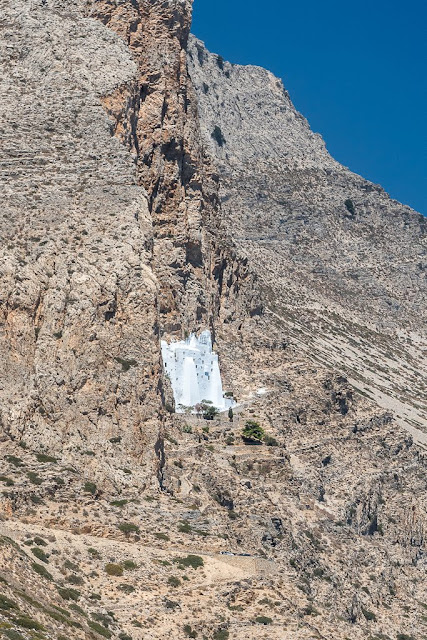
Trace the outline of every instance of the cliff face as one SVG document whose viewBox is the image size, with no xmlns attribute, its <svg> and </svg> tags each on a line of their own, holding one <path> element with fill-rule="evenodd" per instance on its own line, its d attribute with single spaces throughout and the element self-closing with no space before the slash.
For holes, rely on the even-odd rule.
<svg viewBox="0 0 427 640">
<path fill-rule="evenodd" d="M 137 182 L 134 165 L 128 152 L 111 134 L 111 126 L 102 106 L 100 96 L 133 79 L 137 69 L 129 50 L 121 39 L 96 21 L 86 19 L 78 3 L 2 3 L 2 118 L 3 122 L 0 317 L 2 371 L 1 376 L 1 424 L 6 435 L 35 447 L 62 448 L 71 461 L 82 450 L 95 448 L 113 436 L 121 435 L 129 448 L 143 457 L 147 439 L 151 441 L 156 430 L 156 413 L 162 405 L 157 391 L 161 360 L 156 341 L 158 284 L 151 268 L 153 231 L 147 194 Z"/>
<path fill-rule="evenodd" d="M 424 267 L 426 221 L 421 215 L 393 200 L 379 187 L 350 172 L 330 156 L 321 137 L 311 131 L 306 121 L 295 109 L 280 81 L 267 71 L 257 67 L 232 65 L 207 51 L 201 42 L 193 38 L 189 50 L 190 72 L 197 94 L 204 147 L 214 160 L 219 174 L 223 217 L 240 253 L 247 256 L 261 281 L 266 310 L 310 357 L 329 366 L 336 367 L 350 377 L 356 386 L 384 407 L 395 411 L 401 423 L 415 434 L 413 427 L 426 430 L 425 379 L 421 373 L 425 368 L 425 325 L 426 293 Z"/>
<path fill-rule="evenodd" d="M 365 368 L 381 371 L 386 348 L 407 368 L 388 372 L 393 391 L 413 378 L 415 395 L 419 354 L 414 331 L 424 292 L 417 272 L 422 228 L 420 218 L 333 161 L 272 76 L 261 69 L 232 67 L 189 38 L 191 1 L 115 1 L 10 0 L 1 4 L 2 198 L 0 276 L 0 433 L 1 437 L 0 556 L 0 632 L 11 640 L 33 640 L 28 628 L 48 638 L 118 637 L 122 640 L 171 637 L 244 638 L 268 638 L 419 638 L 425 603 L 425 453 L 388 413 L 356 392 L 344 376 L 328 371 L 319 360 L 338 365 L 351 358 L 351 373 L 369 352 Z M 177 337 L 209 327 L 214 335 L 226 387 L 241 403 L 232 420 L 225 414 L 210 422 L 170 413 L 171 392 L 160 365 L 160 337 Z M 262 423 L 271 445 L 248 446 L 240 436 L 248 418 Z M 363 251 L 365 272 L 350 279 L 348 264 L 361 266 Z M 385 241 L 378 231 L 385 220 L 391 228 Z M 397 241 L 393 256 L 386 245 Z M 375 387 L 368 371 L 367 388 Z"/>
</svg>

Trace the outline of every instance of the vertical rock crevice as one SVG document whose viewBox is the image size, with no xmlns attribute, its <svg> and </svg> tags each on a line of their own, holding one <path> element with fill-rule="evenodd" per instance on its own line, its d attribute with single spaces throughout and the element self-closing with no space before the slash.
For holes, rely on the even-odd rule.
<svg viewBox="0 0 427 640">
<path fill-rule="evenodd" d="M 187 45 L 191 21 L 192 2 L 152 2 L 140 0 L 130 7 L 101 1 L 94 4 L 90 13 L 126 40 L 138 67 L 137 79 L 133 84 L 122 86 L 104 98 L 103 103 L 114 124 L 113 131 L 132 153 L 137 167 L 138 181 L 147 190 L 153 227 L 152 265 L 159 282 L 158 304 L 160 332 L 169 337 L 183 337 L 186 331 L 197 331 L 208 326 L 215 336 L 220 325 L 237 317 L 236 297 L 248 275 L 248 268 L 234 252 L 232 243 L 222 223 L 218 193 L 218 177 L 203 149 L 196 96 L 187 69 Z"/>
</svg>

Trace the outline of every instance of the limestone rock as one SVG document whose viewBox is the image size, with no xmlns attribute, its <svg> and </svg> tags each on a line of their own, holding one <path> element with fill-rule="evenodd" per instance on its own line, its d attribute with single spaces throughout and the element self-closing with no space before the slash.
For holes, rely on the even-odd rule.
<svg viewBox="0 0 427 640">
<path fill-rule="evenodd" d="M 234 67 L 207 52 L 199 41 L 190 40 L 191 2 L 186 0 L 30 0 L 2 0 L 0 24 L 1 146 L 0 373 L 0 630 L 8 637 L 84 638 L 103 637 L 138 640 L 194 637 L 232 640 L 338 638 L 422 638 L 426 602 L 426 459 L 419 432 L 424 409 L 414 398 L 421 389 L 421 318 L 425 289 L 418 271 L 424 222 L 416 215 L 334 161 L 294 108 L 279 82 L 263 69 Z M 171 387 L 163 373 L 160 342 L 210 329 L 220 360 L 225 389 L 234 394 L 239 407 L 206 423 L 200 416 L 173 414 Z M 241 435 L 248 420 L 259 423 L 267 437 L 259 444 L 250 445 Z M 357 392 L 363 385 L 385 408 Z M 354 380 L 363 361 L 365 383 Z"/>
</svg>

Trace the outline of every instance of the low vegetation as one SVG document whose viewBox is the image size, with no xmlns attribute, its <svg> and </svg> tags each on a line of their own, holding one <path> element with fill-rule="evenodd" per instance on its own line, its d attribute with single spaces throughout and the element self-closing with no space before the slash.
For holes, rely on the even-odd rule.
<svg viewBox="0 0 427 640">
<path fill-rule="evenodd" d="M 95 495 L 97 492 L 97 487 L 95 483 L 91 482 L 86 482 L 83 489 L 85 493 L 90 493 L 91 495 Z"/>
<path fill-rule="evenodd" d="M 167 581 L 169 585 L 175 588 L 179 586 L 181 584 L 181 580 L 178 577 L 174 576 L 170 576 Z"/>
<path fill-rule="evenodd" d="M 114 563 L 109 563 L 105 565 L 105 572 L 110 576 L 114 576 L 118 577 L 123 576 L 124 570 L 122 566 L 118 564 Z"/>
<path fill-rule="evenodd" d="M 44 578 L 50 581 L 53 581 L 53 577 L 45 567 L 36 563 L 33 563 L 32 566 L 33 570 L 39 575 Z"/>
<path fill-rule="evenodd" d="M 253 442 L 260 443 L 262 442 L 265 436 L 265 432 L 258 422 L 253 420 L 247 420 L 244 428 L 242 432 L 242 437 L 246 440 Z"/>
<path fill-rule="evenodd" d="M 59 595 L 65 600 L 68 601 L 77 601 L 80 599 L 81 593 L 80 591 L 72 588 L 58 588 Z"/>
<path fill-rule="evenodd" d="M 123 522 L 125 523 L 120 523 L 118 526 L 119 530 L 127 535 L 131 534 L 132 533 L 139 533 L 139 528 L 136 524 L 127 522 Z"/>
<path fill-rule="evenodd" d="M 272 618 L 265 616 L 258 616 L 255 618 L 255 622 L 259 624 L 267 625 L 272 624 L 273 621 Z"/>
<path fill-rule="evenodd" d="M 204 561 L 202 557 L 195 555 L 189 555 L 185 557 L 176 557 L 173 562 L 183 567 L 191 567 L 194 569 L 204 566 Z"/>
<path fill-rule="evenodd" d="M 37 547 L 33 547 L 32 549 L 31 547 L 31 551 L 35 557 L 42 561 L 42 562 L 47 563 L 49 562 L 49 557 L 41 548 Z"/>
</svg>

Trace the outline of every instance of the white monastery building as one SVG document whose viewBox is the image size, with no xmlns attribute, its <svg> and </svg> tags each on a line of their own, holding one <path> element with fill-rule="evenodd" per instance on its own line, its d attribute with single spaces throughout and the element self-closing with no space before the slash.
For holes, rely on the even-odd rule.
<svg viewBox="0 0 427 640">
<path fill-rule="evenodd" d="M 218 359 L 218 355 L 212 351 L 211 331 L 207 330 L 200 334 L 198 339 L 194 333 L 186 340 L 168 343 L 164 341 L 160 342 L 164 367 L 166 373 L 170 379 L 174 395 L 176 410 L 179 413 L 184 411 L 184 407 L 193 407 L 204 400 L 210 401 L 219 411 L 223 411 L 234 405 L 233 399 L 224 397 Z"/>
</svg>

